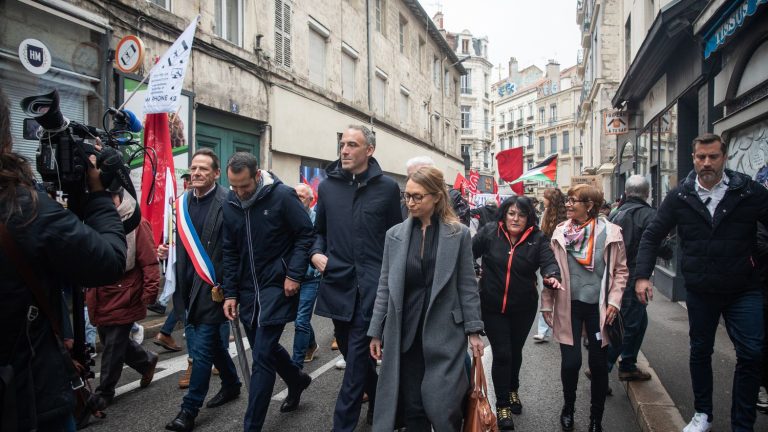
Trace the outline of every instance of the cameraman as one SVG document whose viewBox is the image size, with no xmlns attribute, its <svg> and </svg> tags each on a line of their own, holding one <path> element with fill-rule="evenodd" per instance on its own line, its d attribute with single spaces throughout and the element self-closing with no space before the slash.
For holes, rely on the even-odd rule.
<svg viewBox="0 0 768 432">
<path fill-rule="evenodd" d="M 86 179 L 90 190 L 83 207 L 84 223 L 44 193 L 37 190 L 32 170 L 25 158 L 13 152 L 8 101 L 0 90 L 0 223 L 9 235 L 1 234 L 5 239 L 0 250 L 0 326 L 0 368 L 2 379 L 0 383 L 1 430 L 30 430 L 61 431 L 74 430 L 73 412 L 74 406 L 73 380 L 71 362 L 54 332 L 54 326 L 70 317 L 49 316 L 44 311 L 57 315 L 62 314 L 60 285 L 69 282 L 77 285 L 94 286 L 112 283 L 123 274 L 126 261 L 126 242 L 121 220 L 109 194 L 105 192 L 97 169 L 89 167 Z M 47 299 L 47 305 L 39 305 L 29 284 L 39 285 Z M 31 268 L 39 283 L 28 282 L 19 269 L 25 267 Z M 8 243 L 15 244 L 18 254 L 8 251 Z"/>
</svg>

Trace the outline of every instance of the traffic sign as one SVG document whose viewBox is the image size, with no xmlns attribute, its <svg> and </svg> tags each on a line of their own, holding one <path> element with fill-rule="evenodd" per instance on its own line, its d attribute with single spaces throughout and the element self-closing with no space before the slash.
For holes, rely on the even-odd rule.
<svg viewBox="0 0 768 432">
<path fill-rule="evenodd" d="M 145 52 L 143 42 L 137 36 L 129 35 L 122 38 L 117 45 L 115 56 L 116 65 L 119 70 L 125 73 L 131 73 L 137 70 L 142 64 Z"/>
</svg>

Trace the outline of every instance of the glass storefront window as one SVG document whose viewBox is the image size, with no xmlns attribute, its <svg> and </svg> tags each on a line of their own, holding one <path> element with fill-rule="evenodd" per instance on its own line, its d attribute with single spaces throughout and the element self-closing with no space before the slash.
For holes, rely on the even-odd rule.
<svg viewBox="0 0 768 432">
<path fill-rule="evenodd" d="M 658 132 L 659 140 L 657 173 L 659 173 L 658 183 L 659 191 L 658 197 L 663 200 L 672 188 L 676 187 L 678 183 L 677 159 L 678 137 L 677 131 L 678 125 L 677 104 L 674 104 L 665 112 L 654 121 Z M 657 265 L 673 273 L 676 273 L 677 249 L 678 240 L 675 228 L 670 234 L 667 241 L 669 245 L 675 252 L 670 260 L 664 260 L 660 258 L 657 261 Z"/>
</svg>

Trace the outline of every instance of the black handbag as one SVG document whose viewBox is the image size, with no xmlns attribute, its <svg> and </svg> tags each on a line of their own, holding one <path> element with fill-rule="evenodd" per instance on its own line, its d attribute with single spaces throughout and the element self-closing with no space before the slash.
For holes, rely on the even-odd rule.
<svg viewBox="0 0 768 432">
<path fill-rule="evenodd" d="M 609 343 L 613 348 L 617 350 L 621 348 L 624 334 L 624 328 L 623 319 L 621 313 L 617 313 L 611 325 L 606 322 L 605 327 Z M 607 266 L 606 271 L 607 276 L 604 285 L 604 304 L 606 311 L 609 305 L 608 300 L 608 289 L 611 275 L 610 270 L 610 245 L 606 250 L 607 255 L 606 266 Z"/>
</svg>

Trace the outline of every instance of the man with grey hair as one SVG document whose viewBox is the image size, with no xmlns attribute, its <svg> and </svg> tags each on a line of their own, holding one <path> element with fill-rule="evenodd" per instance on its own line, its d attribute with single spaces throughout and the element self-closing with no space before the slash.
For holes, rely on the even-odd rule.
<svg viewBox="0 0 768 432">
<path fill-rule="evenodd" d="M 417 156 L 410 159 L 406 162 L 406 171 L 408 176 L 412 175 L 415 172 L 420 168 L 426 166 L 432 167 L 435 166 L 435 162 L 431 158 L 427 156 Z"/>
<path fill-rule="evenodd" d="M 369 352 L 370 339 L 367 335 L 381 270 L 386 230 L 402 221 L 400 210 L 400 191 L 396 182 L 385 175 L 373 155 L 375 148 L 375 136 L 366 126 L 352 125 L 343 132 L 339 145 L 340 158 L 326 167 L 327 178 L 319 184 L 315 223 L 316 239 L 310 251 L 312 265 L 323 274 L 318 293 L 315 314 L 333 319 L 335 337 L 347 364 L 337 400 L 333 418 L 333 432 L 353 432 L 357 425 L 364 391 L 369 396 L 368 421 L 372 422 L 377 381 L 376 364 Z"/>
<path fill-rule="evenodd" d="M 634 287 L 636 278 L 635 273 L 637 253 L 642 235 L 646 228 L 655 217 L 656 211 L 647 202 L 650 191 L 650 185 L 646 178 L 640 175 L 632 175 L 627 180 L 625 186 L 626 199 L 611 218 L 611 222 L 621 226 L 623 234 L 629 271 L 627 287 Z M 610 371 L 620 355 L 621 359 L 619 365 L 619 380 L 624 381 L 642 381 L 651 379 L 651 374 L 638 368 L 636 364 L 638 355 L 648 323 L 646 305 L 640 302 L 633 291 L 625 290 L 620 311 L 624 325 L 624 336 L 621 348 L 609 347 L 608 354 L 608 366 Z M 671 255 L 671 250 L 667 247 L 663 247 L 659 255 L 668 259 Z"/>
</svg>

